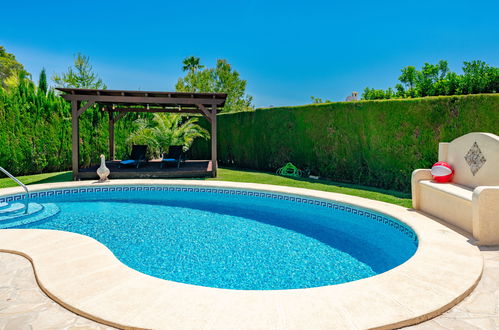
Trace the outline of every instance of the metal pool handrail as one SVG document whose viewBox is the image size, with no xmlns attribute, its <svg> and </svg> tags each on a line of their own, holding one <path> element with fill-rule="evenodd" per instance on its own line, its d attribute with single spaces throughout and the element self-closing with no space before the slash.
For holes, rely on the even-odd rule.
<svg viewBox="0 0 499 330">
<path fill-rule="evenodd" d="M 15 177 L 10 173 L 2 167 L 0 165 L 0 171 L 1 171 L 10 178 L 16 183 L 20 186 L 25 190 L 26 196 L 24 204 L 25 204 L 25 209 L 24 213 L 26 213 L 28 212 L 29 194 L 29 190 L 26 185 L 25 185 L 21 182 Z"/>
</svg>

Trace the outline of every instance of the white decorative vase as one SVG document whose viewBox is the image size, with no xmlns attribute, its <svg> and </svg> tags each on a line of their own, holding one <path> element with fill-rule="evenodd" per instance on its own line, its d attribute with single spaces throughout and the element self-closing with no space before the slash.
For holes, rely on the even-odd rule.
<svg viewBox="0 0 499 330">
<path fill-rule="evenodd" d="M 102 153 L 100 156 L 101 160 L 101 164 L 99 168 L 97 169 L 97 173 L 100 179 L 99 182 L 103 182 L 108 180 L 108 177 L 110 173 L 110 170 L 106 167 L 105 162 L 105 157 Z"/>
</svg>

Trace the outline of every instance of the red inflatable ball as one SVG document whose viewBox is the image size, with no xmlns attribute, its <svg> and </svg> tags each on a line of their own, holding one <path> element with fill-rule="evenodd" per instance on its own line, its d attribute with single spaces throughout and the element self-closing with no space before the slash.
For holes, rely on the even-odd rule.
<svg viewBox="0 0 499 330">
<path fill-rule="evenodd" d="M 437 162 L 432 166 L 431 171 L 434 181 L 441 183 L 450 182 L 453 176 L 454 172 L 453 168 L 447 163 L 445 162 Z"/>
</svg>

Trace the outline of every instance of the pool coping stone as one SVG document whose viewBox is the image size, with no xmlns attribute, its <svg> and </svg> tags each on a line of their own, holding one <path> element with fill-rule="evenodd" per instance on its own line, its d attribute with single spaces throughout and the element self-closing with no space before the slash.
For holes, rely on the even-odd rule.
<svg viewBox="0 0 499 330">
<path fill-rule="evenodd" d="M 373 328 L 386 329 L 416 324 L 441 314 L 459 302 L 471 292 L 482 275 L 483 259 L 472 238 L 432 217 L 412 209 L 354 196 L 300 188 L 260 184 L 218 181 L 138 179 L 134 180 L 114 180 L 104 183 L 90 181 L 66 182 L 30 185 L 30 191 L 91 186 L 128 185 L 160 185 L 216 187 L 261 190 L 279 193 L 301 195 L 344 203 L 386 214 L 410 226 L 417 233 L 419 246 L 414 256 L 401 265 L 382 274 L 352 282 L 316 288 L 285 290 L 235 290 L 211 288 L 168 281 L 143 274 L 122 264 L 107 247 L 90 237 L 63 231 L 35 229 L 0 229 L 0 251 L 22 255 L 32 262 L 38 284 L 47 295 L 71 311 L 101 323 L 120 328 L 157 329 L 226 329 L 233 328 L 244 329 L 267 328 L 282 329 L 325 328 L 360 329 Z M 0 189 L 0 196 L 22 193 L 20 187 Z"/>
</svg>

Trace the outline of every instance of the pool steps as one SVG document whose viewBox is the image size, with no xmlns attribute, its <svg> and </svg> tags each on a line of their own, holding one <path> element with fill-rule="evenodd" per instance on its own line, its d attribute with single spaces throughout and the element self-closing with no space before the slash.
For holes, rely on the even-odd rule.
<svg viewBox="0 0 499 330">
<path fill-rule="evenodd" d="M 24 211 L 26 206 L 25 204 L 21 203 L 14 203 L 10 204 L 6 204 L 8 205 L 0 209 L 0 219 L 4 216 L 8 216 L 18 212 L 19 211 Z"/>
<path fill-rule="evenodd" d="M 0 205 L 0 229 L 9 228 L 23 225 L 38 221 L 44 220 L 56 214 L 60 211 L 57 205 L 52 203 L 29 203 L 28 206 L 27 213 L 25 204 L 21 203 L 16 203 L 8 204 L 7 202 L 7 206 L 3 205 Z"/>
</svg>

